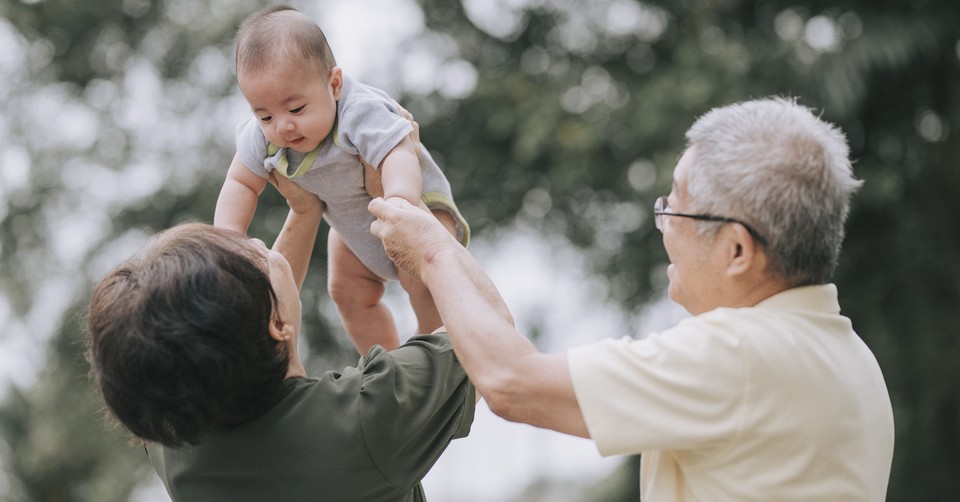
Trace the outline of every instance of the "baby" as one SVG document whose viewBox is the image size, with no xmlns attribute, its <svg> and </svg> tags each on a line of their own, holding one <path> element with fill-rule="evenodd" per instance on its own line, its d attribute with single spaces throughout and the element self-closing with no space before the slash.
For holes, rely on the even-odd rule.
<svg viewBox="0 0 960 502">
<path fill-rule="evenodd" d="M 370 233 L 371 216 L 367 210 L 371 190 L 379 191 L 379 187 L 366 187 L 362 161 L 378 171 L 384 198 L 400 197 L 431 211 L 466 246 L 470 229 L 453 202 L 450 185 L 426 149 L 409 137 L 413 127 L 396 103 L 383 92 L 346 77 L 337 65 L 321 28 L 306 15 L 285 5 L 267 8 L 246 18 L 238 31 L 236 61 L 239 87 L 255 115 L 237 128 L 237 150 L 218 198 L 214 219 L 215 226 L 246 233 L 271 170 L 289 178 L 325 202 L 324 217 L 331 227 L 328 237 L 328 289 L 355 347 L 364 355 L 375 344 L 391 350 L 400 344 L 393 318 L 382 300 L 386 279 L 397 279 L 408 294 L 418 321 L 418 333 L 430 333 L 442 324 L 430 293 L 419 279 L 397 270 L 387 256 L 380 241 Z"/>
</svg>

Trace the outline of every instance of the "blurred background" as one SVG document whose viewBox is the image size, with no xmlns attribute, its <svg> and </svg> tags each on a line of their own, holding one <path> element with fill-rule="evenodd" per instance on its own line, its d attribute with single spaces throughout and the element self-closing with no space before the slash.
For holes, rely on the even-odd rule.
<svg viewBox="0 0 960 502">
<path fill-rule="evenodd" d="M 769 95 L 794 96 L 846 131 L 863 189 L 855 196 L 837 279 L 843 308 L 880 362 L 893 400 L 897 434 L 889 501 L 960 499 L 960 41 L 960 4 L 955 0 L 774 1 L 770 0 L 329 0 L 289 2 L 312 16 L 325 30 L 344 73 L 392 93 L 421 123 L 423 140 L 450 179 L 459 206 L 475 230 L 472 250 L 502 290 L 520 326 L 543 350 L 556 351 L 604 337 L 638 336 L 670 325 L 685 314 L 664 298 L 666 257 L 650 214 L 654 198 L 669 191 L 672 168 L 684 145 L 683 131 L 713 106 Z M 164 501 L 166 496 L 141 449 L 127 447 L 128 436 L 106 421 L 83 358 L 85 300 L 93 283 L 152 234 L 184 220 L 211 221 L 216 197 L 234 150 L 233 128 L 250 113 L 235 84 L 232 37 L 241 19 L 269 2 L 253 0 L 1 0 L 0 9 L 0 218 L 0 501 Z M 471 437 L 455 442 L 424 483 L 434 501 L 637 501 L 637 458 L 600 458 L 590 442 L 504 422 L 481 406 Z M 319 245 L 303 294 L 308 372 L 315 374 L 357 362 L 325 291 L 325 246 Z M 281 198 L 267 193 L 250 232 L 271 243 L 287 212 Z M 404 332 L 414 328 L 400 288 L 390 288 L 389 302 Z"/>
</svg>

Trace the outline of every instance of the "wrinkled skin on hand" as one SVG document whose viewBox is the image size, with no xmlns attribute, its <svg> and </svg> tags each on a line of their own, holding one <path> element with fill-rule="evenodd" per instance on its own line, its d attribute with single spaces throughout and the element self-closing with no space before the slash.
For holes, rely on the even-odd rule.
<svg viewBox="0 0 960 502">
<path fill-rule="evenodd" d="M 371 233 L 382 240 L 388 256 L 399 268 L 419 278 L 424 263 L 430 262 L 434 255 L 452 245 L 459 246 L 450 233 L 433 215 L 414 206 L 402 198 L 393 197 L 389 199 L 375 198 L 370 203 L 367 208 L 376 219 L 371 226 Z"/>
</svg>

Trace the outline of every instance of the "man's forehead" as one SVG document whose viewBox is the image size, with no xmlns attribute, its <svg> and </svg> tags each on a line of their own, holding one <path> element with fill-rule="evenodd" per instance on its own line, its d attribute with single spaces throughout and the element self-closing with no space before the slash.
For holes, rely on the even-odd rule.
<svg viewBox="0 0 960 502">
<path fill-rule="evenodd" d="M 686 183 L 691 167 L 695 161 L 695 153 L 692 148 L 688 148 L 681 156 L 677 163 L 672 176 L 672 188 L 675 190 L 685 187 Z"/>
</svg>

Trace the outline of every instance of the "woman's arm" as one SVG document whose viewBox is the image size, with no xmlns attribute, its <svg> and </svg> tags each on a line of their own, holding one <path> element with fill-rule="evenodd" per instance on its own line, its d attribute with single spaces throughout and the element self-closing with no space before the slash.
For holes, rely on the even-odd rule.
<svg viewBox="0 0 960 502">
<path fill-rule="evenodd" d="M 325 205 L 316 195 L 307 191 L 295 183 L 271 172 L 270 183 L 285 197 L 290 208 L 288 215 L 283 227 L 274 243 L 273 249 L 284 255 L 291 267 L 298 289 L 302 287 L 313 251 Z"/>
</svg>

